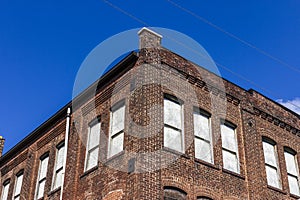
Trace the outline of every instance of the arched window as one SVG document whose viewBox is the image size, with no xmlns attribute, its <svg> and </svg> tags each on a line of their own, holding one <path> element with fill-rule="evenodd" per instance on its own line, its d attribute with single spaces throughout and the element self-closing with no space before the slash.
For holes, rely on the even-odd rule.
<svg viewBox="0 0 300 200">
<path fill-rule="evenodd" d="M 239 157 L 238 148 L 237 138 L 236 125 L 233 124 L 227 121 L 222 120 L 221 123 L 221 132 L 222 144 L 223 164 L 223 168 L 232 171 L 236 173 L 240 173 Z"/>
<path fill-rule="evenodd" d="M 164 200 L 186 200 L 187 193 L 180 189 L 175 187 L 164 187 Z"/>
<path fill-rule="evenodd" d="M 183 124 L 183 101 L 180 100 L 175 97 L 169 95 L 165 95 L 164 100 L 164 136 L 163 134 L 164 140 L 164 147 L 165 147 L 184 153 L 184 134 L 183 129 L 184 131 Z"/>
<path fill-rule="evenodd" d="M 268 138 L 264 137 L 262 139 L 263 144 L 263 148 L 265 163 L 265 167 L 267 178 L 267 184 L 274 187 L 279 188 L 281 188 L 281 183 L 279 170 L 278 159 L 277 149 L 276 142 Z"/>
<path fill-rule="evenodd" d="M 300 195 L 299 178 L 299 170 L 297 160 L 297 153 L 292 149 L 288 147 L 284 147 L 284 153 L 286 165 L 288 180 L 290 192 L 292 194 L 294 194 L 298 196 Z"/>
</svg>

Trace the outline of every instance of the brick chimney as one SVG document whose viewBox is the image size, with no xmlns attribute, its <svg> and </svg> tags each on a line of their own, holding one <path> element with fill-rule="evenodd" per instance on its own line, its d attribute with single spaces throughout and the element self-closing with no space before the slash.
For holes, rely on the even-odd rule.
<svg viewBox="0 0 300 200">
<path fill-rule="evenodd" d="M 1 135 L 0 137 L 0 158 L 2 155 L 3 150 L 4 146 L 4 142 L 5 140 Z"/>
<path fill-rule="evenodd" d="M 145 27 L 144 27 L 138 32 L 139 38 L 139 47 L 140 49 L 147 48 L 157 48 L 161 47 L 161 42 L 162 36 L 159 34 Z"/>
</svg>

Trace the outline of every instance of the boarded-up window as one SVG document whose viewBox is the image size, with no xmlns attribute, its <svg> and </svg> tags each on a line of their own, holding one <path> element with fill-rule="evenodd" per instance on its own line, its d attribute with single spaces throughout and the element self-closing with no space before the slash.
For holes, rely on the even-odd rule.
<svg viewBox="0 0 300 200">
<path fill-rule="evenodd" d="M 63 172 L 64 154 L 64 149 L 65 151 L 64 143 L 61 143 L 61 144 L 57 146 L 56 153 L 55 165 L 53 177 L 53 182 L 52 189 L 55 189 L 61 187 L 63 176 Z"/>
<path fill-rule="evenodd" d="M 86 153 L 85 170 L 88 170 L 96 166 L 97 166 L 98 162 L 99 147 L 100 139 L 100 129 L 101 125 L 97 118 L 96 121 L 94 121 L 90 124 L 89 129 L 87 141 Z"/>
<path fill-rule="evenodd" d="M 288 181 L 289 185 L 290 193 L 293 194 L 300 196 L 299 185 L 299 174 L 297 162 L 296 157 L 296 153 L 289 149 L 285 148 L 285 150 L 284 152 L 286 165 L 288 177 Z"/>
<path fill-rule="evenodd" d="M 13 199 L 15 200 L 19 200 L 20 199 L 20 195 L 22 186 L 23 178 L 23 171 L 19 172 L 16 176 L 16 180 L 15 184 L 14 193 Z"/>
<path fill-rule="evenodd" d="M 268 186 L 269 185 L 277 188 L 281 188 L 279 172 L 278 165 L 277 157 L 276 148 L 275 142 L 272 141 L 268 139 L 264 138 L 263 141 L 263 147 L 265 164 L 267 179 Z"/>
<path fill-rule="evenodd" d="M 173 187 L 165 187 L 164 190 L 164 200 L 186 200 L 187 198 L 187 193 L 180 189 Z"/>
<path fill-rule="evenodd" d="M 45 187 L 46 179 L 48 164 L 49 156 L 47 155 L 45 155 L 41 157 L 40 162 L 38 178 L 37 183 L 37 187 L 36 192 L 35 199 L 38 199 L 44 196 L 44 191 Z"/>
<path fill-rule="evenodd" d="M 205 112 L 198 109 L 194 109 L 193 117 L 194 119 L 194 129 L 195 157 L 202 160 L 203 160 L 207 162 L 213 163 L 212 148 L 211 142 L 212 140 L 210 124 L 210 119 L 209 114 Z"/>
<path fill-rule="evenodd" d="M 10 183 L 9 181 L 5 181 L 2 188 L 1 200 L 7 200 L 8 196 L 9 189 Z"/>
<path fill-rule="evenodd" d="M 124 139 L 124 132 L 125 112 L 125 107 L 124 103 L 114 106 L 111 110 L 110 134 L 109 149 L 109 157 L 110 157 L 122 151 L 123 151 Z"/>
<path fill-rule="evenodd" d="M 164 146 L 175 150 L 180 152 L 184 152 L 184 140 L 183 131 L 182 108 L 182 104 L 177 101 L 173 99 L 165 98 L 164 101 Z"/>
<path fill-rule="evenodd" d="M 236 135 L 235 128 L 233 125 L 225 123 L 226 124 L 221 124 L 221 131 L 222 143 L 223 163 L 223 168 L 234 172 L 239 173 L 240 171 L 238 155 L 238 148 Z"/>
</svg>

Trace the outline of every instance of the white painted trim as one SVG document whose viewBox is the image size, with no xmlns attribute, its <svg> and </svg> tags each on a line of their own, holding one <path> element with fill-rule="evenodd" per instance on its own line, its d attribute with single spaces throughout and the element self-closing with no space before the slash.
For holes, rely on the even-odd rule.
<svg viewBox="0 0 300 200">
<path fill-rule="evenodd" d="M 70 124 L 71 112 L 71 108 L 69 107 L 68 106 L 67 111 L 66 124 L 65 141 L 64 145 L 65 145 L 64 155 L 64 159 L 62 175 L 61 191 L 60 194 L 60 200 L 63 200 L 63 194 L 64 186 L 65 174 L 67 159 L 68 143 L 69 138 Z"/>
</svg>

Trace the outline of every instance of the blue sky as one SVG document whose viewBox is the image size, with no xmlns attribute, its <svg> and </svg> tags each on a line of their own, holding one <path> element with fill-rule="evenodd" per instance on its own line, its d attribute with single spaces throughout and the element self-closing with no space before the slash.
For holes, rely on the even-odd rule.
<svg viewBox="0 0 300 200">
<path fill-rule="evenodd" d="M 300 70 L 300 0 L 257 0 L 249 1 L 231 0 L 227 1 L 215 0 L 205 1 L 195 0 L 191 1 L 167 0 L 138 1 L 130 0 L 125 1 L 109 0 L 110 4 L 103 0 L 78 1 L 62 0 L 25 1 L 17 0 L 1 0 L 0 5 L 0 81 L 1 98 L 0 134 L 6 138 L 5 151 L 11 148 L 68 102 L 71 100 L 74 81 L 79 67 L 90 51 L 100 43 L 111 36 L 130 29 L 142 27 L 146 24 L 150 26 L 172 29 L 188 35 L 202 45 L 216 62 L 227 68 L 218 67 L 222 76 L 246 89 L 252 88 L 279 102 L 299 111 L 300 101 L 300 86 L 299 82 Z M 120 12 L 120 8 L 127 13 Z"/>
</svg>

